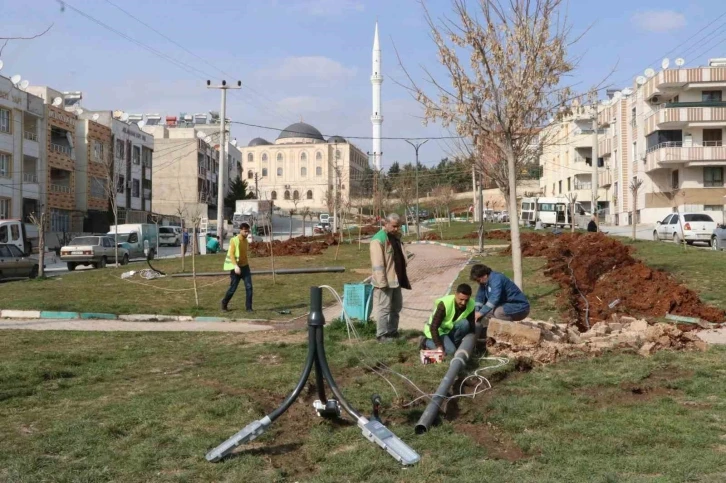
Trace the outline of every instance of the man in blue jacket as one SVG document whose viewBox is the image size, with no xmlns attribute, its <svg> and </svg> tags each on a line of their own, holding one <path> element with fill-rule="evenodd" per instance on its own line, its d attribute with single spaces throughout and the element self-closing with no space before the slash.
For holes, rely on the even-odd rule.
<svg viewBox="0 0 726 483">
<path fill-rule="evenodd" d="M 529 301 L 523 293 L 511 280 L 501 273 L 494 271 L 488 266 L 481 264 L 472 265 L 470 274 L 471 280 L 479 283 L 479 287 L 475 301 L 475 320 L 491 317 L 507 321 L 520 321 L 527 317 L 530 311 Z"/>
</svg>

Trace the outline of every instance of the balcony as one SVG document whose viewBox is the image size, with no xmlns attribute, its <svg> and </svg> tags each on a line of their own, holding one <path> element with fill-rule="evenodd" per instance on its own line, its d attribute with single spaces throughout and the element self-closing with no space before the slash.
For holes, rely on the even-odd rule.
<svg viewBox="0 0 726 483">
<path fill-rule="evenodd" d="M 601 109 L 598 114 L 598 122 L 599 126 L 604 128 L 609 126 L 612 122 L 616 115 L 616 106 L 610 105 L 611 106 L 606 106 Z"/>
<path fill-rule="evenodd" d="M 54 184 L 50 184 L 50 191 L 58 193 L 71 193 L 71 188 L 70 186 Z"/>
<path fill-rule="evenodd" d="M 657 110 L 649 115 L 645 120 L 645 130 L 644 135 L 647 136 L 657 130 L 664 129 L 672 129 L 692 125 L 705 127 L 717 122 L 726 122 L 726 102 L 680 102 L 662 104 Z"/>
<path fill-rule="evenodd" d="M 26 183 L 38 183 L 38 178 L 36 173 L 30 173 L 27 172 L 23 173 L 23 182 Z"/>
<path fill-rule="evenodd" d="M 645 168 L 646 172 L 653 171 L 659 169 L 672 168 L 676 165 L 684 164 L 684 167 L 693 167 L 717 165 L 722 165 L 726 164 L 726 149 L 719 140 L 705 143 L 701 146 L 683 147 L 682 142 L 667 142 L 654 146 L 647 151 L 646 156 L 646 164 Z"/>
<path fill-rule="evenodd" d="M 664 94 L 668 89 L 675 89 L 682 88 L 689 84 L 726 82 L 726 68 L 720 67 L 695 67 L 697 68 L 675 69 L 670 69 L 659 72 L 653 77 L 649 79 L 643 86 L 645 98 L 648 99 L 654 95 Z"/>
<path fill-rule="evenodd" d="M 152 191 L 151 189 L 146 188 L 144 189 L 143 190 L 143 195 L 144 199 L 150 200 Z"/>
<path fill-rule="evenodd" d="M 598 170 L 598 186 L 601 188 L 606 188 L 612 185 L 612 171 L 608 169 L 604 169 L 602 170 Z"/>
<path fill-rule="evenodd" d="M 70 147 L 52 143 L 51 142 L 50 147 L 51 152 L 53 152 L 61 154 L 67 156 L 71 157 L 71 151 Z"/>
<path fill-rule="evenodd" d="M 24 131 L 24 139 L 27 140 L 36 142 L 38 141 L 36 133 L 31 131 Z"/>
<path fill-rule="evenodd" d="M 610 155 L 612 152 L 612 138 L 604 138 L 599 140 L 598 145 L 598 155 L 601 156 Z"/>
</svg>

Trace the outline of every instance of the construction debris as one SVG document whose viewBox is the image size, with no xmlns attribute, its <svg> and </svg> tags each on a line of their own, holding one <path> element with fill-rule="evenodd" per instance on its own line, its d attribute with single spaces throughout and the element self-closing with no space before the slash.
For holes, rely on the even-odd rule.
<svg viewBox="0 0 726 483">
<path fill-rule="evenodd" d="M 546 364 L 573 357 L 585 355 L 598 355 L 607 350 L 620 349 L 630 350 L 644 356 L 649 356 L 660 350 L 705 350 L 708 345 L 697 336 L 698 325 L 689 324 L 677 325 L 665 323 L 650 324 L 645 320 L 628 317 L 620 317 L 616 316 L 609 321 L 598 321 L 589 331 L 581 332 L 573 325 L 531 320 L 520 322 L 510 322 L 491 319 L 487 333 L 489 354 L 516 359 L 528 359 L 539 364 Z"/>
</svg>

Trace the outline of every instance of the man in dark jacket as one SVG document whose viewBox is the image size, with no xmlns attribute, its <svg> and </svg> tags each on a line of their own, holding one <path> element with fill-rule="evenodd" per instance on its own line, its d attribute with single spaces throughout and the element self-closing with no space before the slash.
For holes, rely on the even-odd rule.
<svg viewBox="0 0 726 483">
<path fill-rule="evenodd" d="M 530 311 L 530 305 L 528 299 L 518 287 L 509 279 L 501 273 L 493 271 L 490 267 L 482 264 L 476 264 L 471 269 L 470 276 L 472 280 L 479 283 L 479 289 L 475 300 L 476 320 L 492 317 L 502 320 L 511 321 L 520 321 L 527 317 Z"/>
<path fill-rule="evenodd" d="M 588 232 L 598 232 L 598 228 L 595 215 L 593 216 L 588 224 L 587 229 Z"/>
</svg>

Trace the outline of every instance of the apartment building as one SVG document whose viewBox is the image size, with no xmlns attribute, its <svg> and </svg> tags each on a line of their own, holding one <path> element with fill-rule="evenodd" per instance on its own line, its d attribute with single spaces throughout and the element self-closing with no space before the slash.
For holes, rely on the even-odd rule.
<svg viewBox="0 0 726 483">
<path fill-rule="evenodd" d="M 93 119 L 83 118 L 89 115 L 82 111 L 77 122 L 76 137 L 77 150 L 76 155 L 76 209 L 84 214 L 83 232 L 104 232 L 108 230 L 109 226 L 108 210 L 110 193 L 108 187 L 112 181 L 109 174 L 111 165 L 112 149 L 112 132 L 110 128 Z"/>
<path fill-rule="evenodd" d="M 726 125 L 726 59 L 711 59 L 708 66 L 688 68 L 666 68 L 658 72 L 650 71 L 637 79 L 632 88 L 624 89 L 599 109 L 600 124 L 608 129 L 600 139 L 600 148 L 611 170 L 613 207 L 609 221 L 619 225 L 632 224 L 633 210 L 640 223 L 655 223 L 674 211 L 709 211 L 715 220 L 722 223 L 726 190 L 724 179 L 726 164 L 726 148 L 723 144 Z M 637 193 L 637 206 L 631 188 L 634 179 L 643 182 Z"/>
<path fill-rule="evenodd" d="M 592 179 L 593 145 L 595 141 L 593 126 L 593 118 L 594 108 L 575 101 L 567 114 L 563 114 L 553 121 L 540 134 L 541 146 L 540 164 L 542 169 L 542 176 L 540 180 L 540 189 L 543 196 L 565 197 L 577 200 L 585 210 L 592 210 Z M 597 207 L 601 214 L 607 214 L 610 209 L 608 183 L 598 182 Z M 608 172 L 606 160 L 599 151 L 597 163 L 599 181 Z"/>
<path fill-rule="evenodd" d="M 0 219 L 21 218 L 27 221 L 31 213 L 39 213 L 40 206 L 44 203 L 43 194 L 46 190 L 47 181 L 46 174 L 47 145 L 46 140 L 46 112 L 42 99 L 27 92 L 7 78 L 0 75 Z"/>
</svg>

